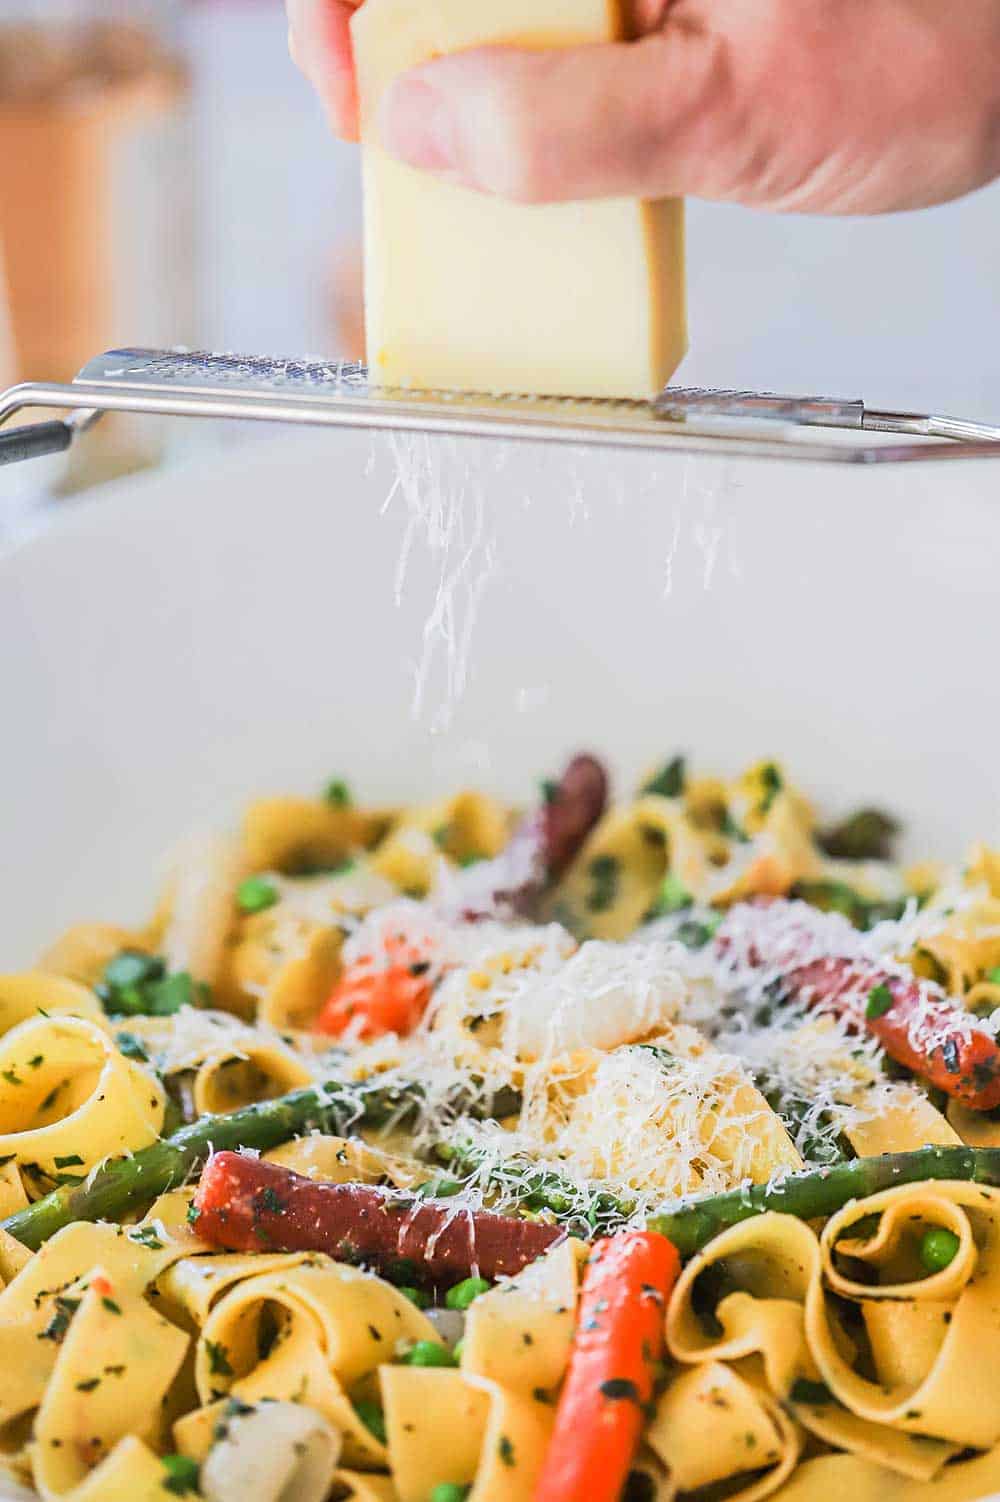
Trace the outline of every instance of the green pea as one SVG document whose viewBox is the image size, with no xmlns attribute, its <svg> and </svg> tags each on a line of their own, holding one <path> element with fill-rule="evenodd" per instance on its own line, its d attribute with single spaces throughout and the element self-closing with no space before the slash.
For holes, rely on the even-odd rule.
<svg viewBox="0 0 1000 1502">
<path fill-rule="evenodd" d="M 931 1273 L 939 1272 L 951 1264 L 959 1249 L 961 1240 L 954 1232 L 942 1227 L 935 1227 L 926 1231 L 921 1240 L 919 1250 L 920 1259 L 924 1267 Z"/>
<path fill-rule="evenodd" d="M 415 1286 L 402 1286 L 397 1290 L 419 1309 L 423 1310 L 429 1308 L 431 1301 L 429 1295 L 423 1290 Z"/>
<path fill-rule="evenodd" d="M 348 784 L 343 780 L 338 778 L 330 781 L 325 787 L 324 794 L 326 801 L 335 806 L 344 807 L 348 806 L 353 802 Z"/>
<path fill-rule="evenodd" d="M 255 914 L 266 910 L 279 902 L 279 893 L 273 884 L 260 877 L 249 877 L 239 884 L 236 895 L 237 904 L 241 911 L 247 914 Z"/>
<path fill-rule="evenodd" d="M 676 875 L 672 873 L 668 873 L 663 881 L 656 904 L 656 911 L 658 915 L 667 915 L 681 911 L 691 906 L 693 902 L 693 898 Z"/>
<path fill-rule="evenodd" d="M 472 1486 L 449 1482 L 442 1482 L 434 1486 L 429 1497 L 429 1502 L 464 1502 L 471 1490 Z"/>
<path fill-rule="evenodd" d="M 417 1367 L 452 1367 L 457 1364 L 454 1356 L 448 1348 L 433 1341 L 419 1341 L 408 1351 L 403 1359 L 404 1364 Z"/>
<path fill-rule="evenodd" d="M 470 1277 L 453 1286 L 445 1295 L 445 1303 L 447 1308 L 464 1311 L 469 1308 L 475 1299 L 490 1289 L 491 1285 L 488 1281 L 480 1277 Z"/>
<path fill-rule="evenodd" d="M 461 1363 L 465 1343 L 463 1339 L 458 1340 L 453 1347 L 453 1355 L 457 1364 Z"/>
<path fill-rule="evenodd" d="M 384 1414 L 382 1407 L 373 1400 L 361 1399 L 354 1403 L 355 1410 L 362 1423 L 377 1440 L 384 1444 L 386 1440 L 386 1434 Z"/>
</svg>

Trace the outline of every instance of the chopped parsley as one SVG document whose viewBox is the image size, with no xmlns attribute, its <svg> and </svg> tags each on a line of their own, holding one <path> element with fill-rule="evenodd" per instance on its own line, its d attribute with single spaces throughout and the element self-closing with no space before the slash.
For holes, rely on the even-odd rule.
<svg viewBox="0 0 1000 1502">
<path fill-rule="evenodd" d="M 198 1464 L 189 1457 L 178 1454 L 170 1454 L 161 1457 L 161 1462 L 166 1474 L 163 1483 L 164 1489 L 173 1494 L 180 1496 L 199 1493 L 200 1472 Z"/>
<path fill-rule="evenodd" d="M 883 982 L 873 987 L 869 994 L 865 1012 L 865 1016 L 868 1021 L 874 1021 L 879 1019 L 889 1012 L 894 1002 L 893 994 L 889 986 Z"/>
<path fill-rule="evenodd" d="M 611 1378 L 601 1383 L 599 1389 L 601 1395 L 613 1401 L 631 1401 L 639 1404 L 639 1391 L 634 1381 L 624 1378 Z"/>
<path fill-rule="evenodd" d="M 57 1295 L 54 1300 L 55 1311 L 48 1323 L 38 1334 L 38 1339 L 48 1339 L 58 1344 L 62 1341 L 68 1329 L 72 1318 L 80 1304 L 80 1299 L 64 1295 Z"/>
<path fill-rule="evenodd" d="M 508 1467 L 512 1467 L 516 1464 L 514 1447 L 512 1442 L 507 1435 L 501 1434 L 498 1443 L 498 1454 L 502 1463 Z"/>
<path fill-rule="evenodd" d="M 594 913 L 607 912 L 614 904 L 618 894 L 620 875 L 620 864 L 618 858 L 609 854 L 595 856 L 590 863 L 588 870 L 591 886 L 586 901 L 587 909 Z"/>
<path fill-rule="evenodd" d="M 358 1417 L 367 1430 L 381 1443 L 385 1445 L 386 1435 L 384 1413 L 381 1405 L 373 1400 L 359 1399 L 353 1405 Z"/>
<path fill-rule="evenodd" d="M 868 931 L 881 922 L 901 919 L 910 900 L 904 897 L 898 899 L 869 901 L 844 882 L 832 880 L 799 881 L 792 887 L 790 895 L 824 912 L 838 912 L 847 917 L 854 927 L 862 931 Z"/>
<path fill-rule="evenodd" d="M 232 1377 L 234 1372 L 228 1357 L 228 1350 L 222 1343 L 206 1341 L 205 1346 L 208 1355 L 210 1374 Z"/>
<path fill-rule="evenodd" d="M 337 778 L 328 782 L 324 790 L 325 801 L 336 807 L 349 807 L 353 801 L 348 783 L 344 780 Z"/>
<path fill-rule="evenodd" d="M 104 1308 L 109 1312 L 119 1316 L 123 1313 L 120 1305 L 110 1297 L 104 1296 L 101 1301 Z"/>
<path fill-rule="evenodd" d="M 641 787 L 642 794 L 650 794 L 670 798 L 680 797 L 684 793 L 686 784 L 686 759 L 682 756 L 675 756 Z"/>
<path fill-rule="evenodd" d="M 825 1383 L 804 1378 L 798 1378 L 793 1384 L 789 1395 L 791 1402 L 815 1406 L 823 1406 L 834 1401 L 833 1395 Z"/>
<path fill-rule="evenodd" d="M 686 920 L 680 924 L 674 933 L 674 937 L 687 948 L 695 950 L 704 948 L 711 941 L 722 922 L 722 914 L 710 914 L 707 918 Z"/>
<path fill-rule="evenodd" d="M 759 776 L 763 794 L 759 806 L 759 812 L 764 815 L 770 810 L 777 796 L 783 789 L 784 781 L 781 772 L 774 763 L 766 763 L 760 769 Z"/>
<path fill-rule="evenodd" d="M 154 1225 L 131 1228 L 127 1233 L 128 1239 L 149 1249 L 161 1249 L 164 1245 Z"/>
<path fill-rule="evenodd" d="M 149 1062 L 149 1055 L 143 1043 L 132 1033 L 128 1031 L 119 1031 L 115 1038 L 117 1048 L 123 1056 L 141 1062 Z"/>
<path fill-rule="evenodd" d="M 286 1207 L 284 1201 L 272 1185 L 268 1185 L 255 1194 L 253 1200 L 253 1212 L 255 1216 L 265 1212 L 275 1214 L 282 1214 Z"/>
<path fill-rule="evenodd" d="M 65 1156 L 55 1156 L 54 1161 L 55 1167 L 59 1169 L 76 1166 L 83 1166 L 84 1160 L 78 1155 L 72 1154 Z"/>
<path fill-rule="evenodd" d="M 106 966 L 102 980 L 95 988 L 106 1013 L 115 1016 L 171 1016 L 187 1005 L 206 1005 L 210 1000 L 210 989 L 202 983 L 196 983 L 187 971 L 168 973 L 164 959 L 138 950 L 123 949 Z"/>
<path fill-rule="evenodd" d="M 817 843 L 824 853 L 836 859 L 888 861 L 892 859 L 894 838 L 900 833 L 900 826 L 894 818 L 878 809 L 864 808 L 855 812 L 838 824 L 817 834 Z"/>
<path fill-rule="evenodd" d="M 622 1502 L 653 1502 L 658 1494 L 658 1488 L 654 1479 L 647 1471 L 633 1470 L 628 1473 L 622 1495 Z"/>
</svg>

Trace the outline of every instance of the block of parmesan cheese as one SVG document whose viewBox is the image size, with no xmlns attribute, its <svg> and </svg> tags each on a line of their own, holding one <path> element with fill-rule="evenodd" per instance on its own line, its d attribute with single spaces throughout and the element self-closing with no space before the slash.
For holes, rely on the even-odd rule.
<svg viewBox="0 0 1000 1502">
<path fill-rule="evenodd" d="M 377 142 L 375 123 L 380 98 L 396 74 L 440 54 L 488 43 L 546 46 L 611 41 L 625 36 L 625 0 L 365 0 L 351 23 L 362 119 L 365 208 L 366 337 L 372 378 L 388 386 L 616 398 L 651 397 L 669 380 L 686 350 L 683 202 L 620 199 L 533 206 L 502 201 L 410 168 L 389 157 Z"/>
</svg>

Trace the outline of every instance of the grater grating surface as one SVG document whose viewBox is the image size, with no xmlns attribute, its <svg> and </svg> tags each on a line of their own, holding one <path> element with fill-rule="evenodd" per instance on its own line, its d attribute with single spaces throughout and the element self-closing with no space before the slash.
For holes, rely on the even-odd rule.
<svg viewBox="0 0 1000 1502">
<path fill-rule="evenodd" d="M 1000 456 L 1000 426 L 933 415 L 868 408 L 863 401 L 691 388 L 668 388 L 652 402 L 384 389 L 369 383 L 365 367 L 358 363 L 126 348 L 99 355 L 68 385 L 26 383 L 0 395 L 0 464 L 66 448 L 105 410 L 390 430 L 709 455 L 871 465 Z M 40 408 L 73 411 L 74 417 L 2 432 L 5 423 L 18 412 Z M 895 435 L 892 443 L 871 435 Z"/>
</svg>

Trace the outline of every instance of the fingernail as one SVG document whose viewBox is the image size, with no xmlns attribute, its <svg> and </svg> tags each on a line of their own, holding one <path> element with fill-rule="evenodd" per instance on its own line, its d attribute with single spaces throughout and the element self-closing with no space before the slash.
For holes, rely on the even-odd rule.
<svg viewBox="0 0 1000 1502">
<path fill-rule="evenodd" d="M 448 173 L 457 167 L 456 143 L 454 124 L 448 103 L 436 89 L 420 79 L 403 77 L 393 81 L 382 103 L 379 119 L 381 141 L 388 152 L 411 166 L 438 173 Z"/>
</svg>

